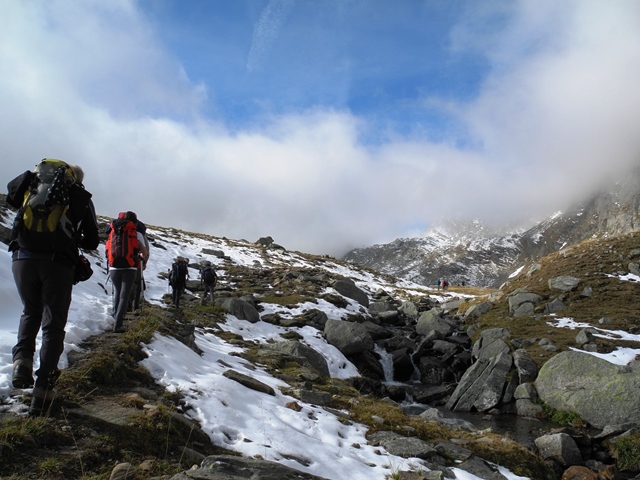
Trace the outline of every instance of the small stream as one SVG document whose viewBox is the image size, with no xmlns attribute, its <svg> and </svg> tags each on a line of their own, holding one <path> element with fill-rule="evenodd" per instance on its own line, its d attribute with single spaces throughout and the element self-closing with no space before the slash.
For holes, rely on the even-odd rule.
<svg viewBox="0 0 640 480">
<path fill-rule="evenodd" d="M 464 420 L 471 423 L 479 430 L 490 429 L 493 433 L 505 436 L 513 440 L 527 448 L 533 448 L 535 439 L 556 429 L 561 428 L 559 424 L 554 423 L 547 420 L 540 420 L 522 417 L 514 414 L 500 414 L 494 415 L 477 412 L 453 412 L 445 408 L 437 406 L 435 407 L 418 404 L 401 405 L 406 414 L 413 416 L 417 416 L 429 408 L 437 408 L 445 418 L 451 418 Z"/>
<path fill-rule="evenodd" d="M 404 402 L 401 407 L 407 415 L 417 416 L 430 408 L 437 408 L 445 418 L 458 419 L 464 420 L 474 425 L 478 431 L 489 429 L 493 433 L 505 436 L 517 442 L 527 448 L 533 449 L 535 439 L 556 429 L 562 428 L 562 426 L 551 421 L 519 416 L 515 414 L 490 414 L 479 412 L 454 412 L 444 407 L 420 404 L 409 402 Z M 382 348 L 376 345 L 374 350 L 379 355 L 381 364 L 385 375 L 384 385 L 407 385 L 393 380 L 393 363 L 391 355 Z M 592 431 L 584 431 L 588 434 L 595 435 L 598 431 L 592 428 Z"/>
</svg>

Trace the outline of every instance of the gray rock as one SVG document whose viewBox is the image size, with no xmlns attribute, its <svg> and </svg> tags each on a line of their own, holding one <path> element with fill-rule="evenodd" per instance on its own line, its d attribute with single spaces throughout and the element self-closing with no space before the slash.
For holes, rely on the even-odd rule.
<svg viewBox="0 0 640 480">
<path fill-rule="evenodd" d="M 326 478 L 320 477 L 287 467 L 278 463 L 254 458 L 241 457 L 229 455 L 208 456 L 198 468 L 186 471 L 173 476 L 170 480 L 245 480 L 249 479 L 254 480 L 326 480 Z M 303 464 L 310 462 L 310 459 L 295 459 Z"/>
<path fill-rule="evenodd" d="M 352 280 L 341 279 L 334 282 L 333 287 L 338 293 L 357 302 L 361 305 L 365 307 L 369 307 L 369 297 L 365 292 L 355 285 L 355 284 Z"/>
<path fill-rule="evenodd" d="M 459 300 L 455 300 L 447 302 L 442 305 L 443 312 L 446 314 L 450 313 L 459 309 L 460 307 L 464 302 L 464 300 L 458 299 Z"/>
<path fill-rule="evenodd" d="M 593 294 L 593 291 L 592 287 L 588 286 L 584 288 L 580 294 L 580 297 L 583 298 L 591 298 Z"/>
<path fill-rule="evenodd" d="M 411 319 L 417 319 L 419 315 L 418 307 L 413 302 L 409 301 L 405 301 L 399 306 L 399 311 Z"/>
<path fill-rule="evenodd" d="M 446 353 L 450 353 L 455 351 L 459 348 L 458 345 L 447 341 L 438 339 L 433 342 L 432 350 L 439 354 Z"/>
<path fill-rule="evenodd" d="M 476 341 L 472 349 L 473 357 L 489 359 L 497 356 L 503 353 L 507 353 L 510 351 L 510 347 L 501 339 L 485 338 L 481 338 Z"/>
<path fill-rule="evenodd" d="M 535 312 L 535 304 L 528 302 L 527 302 L 521 304 L 516 308 L 512 311 L 513 317 L 518 318 L 527 316 L 532 317 Z"/>
<path fill-rule="evenodd" d="M 476 304 L 467 309 L 464 315 L 466 318 L 473 319 L 477 318 L 491 310 L 494 305 L 490 302 L 481 302 L 483 303 Z"/>
<path fill-rule="evenodd" d="M 445 417 L 437 408 L 428 408 L 418 416 L 426 422 L 432 421 L 449 428 L 453 430 L 459 430 L 474 431 L 478 429 L 470 422 L 462 419 Z"/>
<path fill-rule="evenodd" d="M 539 295 L 534 293 L 523 291 L 517 291 L 509 296 L 508 301 L 510 314 L 514 316 L 524 316 L 529 314 L 525 313 L 531 311 L 532 315 L 535 304 L 543 298 Z"/>
<path fill-rule="evenodd" d="M 431 445 L 415 437 L 405 437 L 391 432 L 387 432 L 383 435 L 378 435 L 383 432 L 379 432 L 368 439 L 374 443 L 383 446 L 390 454 L 405 458 L 416 458 L 427 459 L 434 456 L 439 452 Z"/>
<path fill-rule="evenodd" d="M 397 310 L 394 304 L 388 301 L 377 301 L 369 305 L 369 313 L 374 316 L 378 316 L 384 312 L 395 311 L 397 316 Z"/>
<path fill-rule="evenodd" d="M 299 390 L 299 397 L 300 401 L 311 404 L 315 405 L 324 406 L 332 406 L 332 395 L 328 392 L 324 392 L 308 390 Z"/>
<path fill-rule="evenodd" d="M 474 408 L 480 411 L 487 411 L 499 404 L 508 374 L 513 362 L 511 355 L 506 353 L 502 353 L 491 359 L 483 358 L 474 363 L 463 375 L 456 389 L 445 406 L 454 411 L 470 411 Z"/>
<path fill-rule="evenodd" d="M 482 331 L 480 335 L 482 338 L 489 339 L 500 339 L 505 340 L 509 339 L 511 335 L 508 329 L 499 327 L 495 327 L 497 328 L 493 328 L 487 329 Z"/>
<path fill-rule="evenodd" d="M 438 453 L 445 458 L 454 461 L 461 461 L 469 459 L 473 454 L 471 450 L 465 448 L 455 444 L 447 442 L 441 442 L 435 446 Z"/>
<path fill-rule="evenodd" d="M 508 479 L 497 470 L 497 466 L 489 464 L 480 458 L 474 456 L 462 463 L 456 466 L 456 467 L 464 470 L 482 479 L 489 480 L 506 480 Z"/>
<path fill-rule="evenodd" d="M 241 373 L 234 370 L 226 370 L 223 374 L 225 377 L 235 381 L 253 390 L 275 396 L 275 392 L 272 387 L 262 382 L 247 375 Z"/>
<path fill-rule="evenodd" d="M 538 398 L 538 394 L 534 386 L 530 383 L 519 384 L 515 391 L 514 396 L 516 399 L 520 399 L 537 400 Z"/>
<path fill-rule="evenodd" d="M 581 345 L 583 345 L 593 341 L 594 337 L 595 329 L 588 328 L 584 328 L 579 331 L 575 338 L 576 344 Z"/>
<path fill-rule="evenodd" d="M 558 297 L 551 302 L 546 304 L 545 307 L 545 311 L 544 309 L 545 314 L 552 314 L 557 313 L 567 308 L 566 307 L 566 306 Z"/>
<path fill-rule="evenodd" d="M 556 433 L 542 436 L 534 440 L 534 442 L 539 451 L 541 456 L 545 459 L 550 459 L 554 460 L 564 467 L 568 467 L 574 465 L 583 465 L 582 457 L 576 443 L 572 437 L 565 433 Z"/>
<path fill-rule="evenodd" d="M 274 239 L 270 236 L 266 236 L 268 237 L 262 237 L 258 239 L 255 243 L 264 247 L 268 247 L 272 245 L 274 243 Z"/>
<path fill-rule="evenodd" d="M 518 416 L 530 418 L 536 418 L 543 413 L 543 407 L 529 399 L 524 398 L 522 399 L 516 399 L 516 411 Z"/>
<path fill-rule="evenodd" d="M 257 323 L 260 319 L 259 313 L 253 305 L 246 301 L 238 298 L 221 298 L 215 300 L 215 304 L 241 320 L 246 320 L 252 323 Z"/>
<path fill-rule="evenodd" d="M 437 332 L 443 337 L 451 335 L 453 333 L 454 329 L 452 325 L 444 319 L 440 317 L 434 309 L 423 313 L 418 319 L 416 326 L 416 332 L 421 335 L 429 335 L 433 332 Z"/>
<path fill-rule="evenodd" d="M 538 374 L 538 369 L 536 364 L 525 350 L 518 349 L 512 353 L 515 365 L 517 370 L 520 384 L 534 381 Z"/>
<path fill-rule="evenodd" d="M 550 289 L 555 290 L 559 290 L 564 292 L 568 292 L 576 289 L 579 283 L 580 283 L 580 279 L 572 276 L 559 276 L 548 280 L 548 285 Z"/>
<path fill-rule="evenodd" d="M 303 364 L 312 368 L 326 378 L 331 377 L 326 359 L 318 352 L 309 346 L 297 341 L 287 341 L 285 342 L 278 342 L 274 344 L 270 344 L 269 348 L 285 354 L 303 358 Z"/>
<path fill-rule="evenodd" d="M 356 323 L 345 321 L 328 319 L 325 325 L 324 335 L 328 343 L 336 347 L 345 355 L 355 354 L 373 349 L 374 343 L 372 338 L 365 326 Z"/>
<path fill-rule="evenodd" d="M 543 365 L 535 382 L 535 386 L 541 399 L 555 409 L 573 412 L 585 421 L 597 428 L 602 428 L 607 425 L 639 422 L 640 414 L 640 371 L 626 366 L 615 365 L 605 360 L 589 354 L 577 351 L 565 351 L 554 356 Z"/>
</svg>

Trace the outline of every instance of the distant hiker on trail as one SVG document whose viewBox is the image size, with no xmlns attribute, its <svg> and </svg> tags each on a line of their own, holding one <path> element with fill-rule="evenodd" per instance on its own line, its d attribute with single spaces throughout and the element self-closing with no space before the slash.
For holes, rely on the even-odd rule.
<svg viewBox="0 0 640 480">
<path fill-rule="evenodd" d="M 16 286 L 23 304 L 16 344 L 12 350 L 13 362 L 12 383 L 15 388 L 27 388 L 34 386 L 29 414 L 34 416 L 41 415 L 45 408 L 57 397 L 53 388 L 59 375 L 58 362 L 64 348 L 65 329 L 72 296 L 75 267 L 79 258 L 79 249 L 95 250 L 99 243 L 98 228 L 92 196 L 83 186 L 84 173 L 80 167 L 55 159 L 43 159 L 33 171 L 27 171 L 10 181 L 7 187 L 7 204 L 19 209 L 13 224 L 10 240 L 9 251 L 13 252 L 12 270 Z M 39 366 L 33 379 L 33 365 L 37 334 L 42 327 L 42 342 L 39 354 Z"/>
<path fill-rule="evenodd" d="M 176 308 L 180 308 L 180 298 L 186 287 L 186 280 L 189 276 L 188 271 L 188 260 L 178 255 L 174 261 L 169 272 L 169 284 L 172 289 L 172 300 L 173 304 Z"/>
<path fill-rule="evenodd" d="M 145 268 L 144 259 L 147 255 L 143 235 L 137 231 L 135 223 L 137 219 L 136 214 L 130 211 L 119 215 L 117 219 L 113 220 L 108 228 L 109 235 L 105 245 L 105 254 L 107 258 L 109 270 L 108 274 L 113 286 L 113 301 L 111 313 L 114 320 L 113 332 L 118 333 L 124 332 L 123 324 L 130 297 L 138 271 Z"/>
<path fill-rule="evenodd" d="M 139 264 L 135 281 L 129 300 L 127 311 L 139 310 L 145 287 L 143 272 L 148 262 L 150 255 L 150 244 L 146 232 L 146 225 L 138 219 L 136 214 L 133 212 L 125 212 L 129 215 L 135 218 L 136 229 L 138 233 L 142 234 L 143 243 L 145 248 L 142 252 L 144 251 L 142 260 Z"/>
<path fill-rule="evenodd" d="M 440 289 L 442 284 L 442 280 L 441 279 L 437 279 L 437 288 L 439 292 Z"/>
<path fill-rule="evenodd" d="M 217 280 L 217 275 L 211 263 L 212 262 L 207 261 L 201 271 L 201 282 L 204 287 L 203 295 L 201 301 L 201 305 L 204 305 L 209 294 L 211 297 L 211 305 L 214 301 L 214 290 Z"/>
<path fill-rule="evenodd" d="M 143 272 L 146 268 L 150 255 L 150 244 L 146 232 L 146 225 L 137 218 L 137 214 L 133 211 L 119 212 L 118 218 L 121 219 L 126 217 L 131 219 L 135 224 L 137 233 L 142 235 L 141 244 L 145 247 L 140 249 L 142 256 L 141 261 L 139 262 L 133 287 L 131 291 L 127 305 L 127 311 L 130 312 L 139 309 L 145 287 Z M 106 230 L 107 236 L 110 233 L 111 225 Z M 140 242 L 139 234 L 138 238 Z"/>
<path fill-rule="evenodd" d="M 447 289 L 449 285 L 448 281 L 446 279 L 442 279 L 442 283 L 441 281 L 443 291 Z"/>
</svg>

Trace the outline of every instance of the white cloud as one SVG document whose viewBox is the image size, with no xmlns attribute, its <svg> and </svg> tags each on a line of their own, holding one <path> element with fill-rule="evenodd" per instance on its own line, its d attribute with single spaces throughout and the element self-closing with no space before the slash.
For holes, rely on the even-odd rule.
<svg viewBox="0 0 640 480">
<path fill-rule="evenodd" d="M 456 48 L 487 48 L 493 67 L 476 98 L 466 103 L 433 99 L 431 104 L 445 105 L 459 122 L 451 139 L 437 143 L 421 139 L 399 139 L 374 147 L 361 143 L 360 136 L 376 119 L 357 118 L 348 111 L 313 108 L 255 122 L 256 126 L 233 132 L 201 116 L 206 87 L 189 81 L 178 60 L 164 50 L 157 33 L 130 0 L 115 3 L 54 1 L 41 4 L 1 2 L 0 15 L 8 26 L 0 31 L 0 62 L 11 75 L 0 76 L 0 140 L 3 146 L 3 184 L 47 155 L 83 165 L 99 214 L 112 215 L 131 208 L 149 223 L 250 240 L 269 235 L 285 247 L 315 253 L 341 254 L 346 248 L 390 240 L 443 215 L 458 214 L 508 221 L 553 212 L 581 195 L 608 174 L 638 161 L 640 130 L 640 51 L 639 8 L 632 2 L 565 2 L 558 12 L 556 2 L 519 2 L 503 13 L 492 32 L 480 32 L 468 23 L 455 32 Z M 471 133 L 463 148 L 454 141 L 459 130 Z"/>
</svg>

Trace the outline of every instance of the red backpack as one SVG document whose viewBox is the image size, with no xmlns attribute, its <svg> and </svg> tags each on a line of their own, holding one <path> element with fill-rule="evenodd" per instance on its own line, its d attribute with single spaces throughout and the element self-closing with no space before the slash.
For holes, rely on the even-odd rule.
<svg viewBox="0 0 640 480">
<path fill-rule="evenodd" d="M 139 249 L 136 226 L 134 222 L 125 218 L 119 218 L 112 221 L 109 230 L 109 235 L 105 247 L 108 262 L 110 267 L 115 268 L 126 268 L 137 267 L 138 263 L 138 255 Z"/>
</svg>

